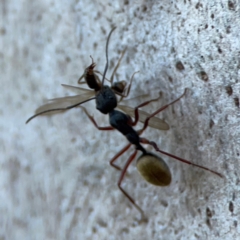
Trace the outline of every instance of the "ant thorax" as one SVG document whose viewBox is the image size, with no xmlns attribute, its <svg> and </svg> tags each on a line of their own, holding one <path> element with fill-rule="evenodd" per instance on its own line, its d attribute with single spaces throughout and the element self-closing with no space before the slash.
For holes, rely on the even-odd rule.
<svg viewBox="0 0 240 240">
<path fill-rule="evenodd" d="M 101 113 L 106 114 L 110 113 L 113 109 L 117 107 L 117 98 L 115 94 L 112 89 L 108 86 L 103 86 L 101 90 L 96 94 L 96 107 Z"/>
</svg>

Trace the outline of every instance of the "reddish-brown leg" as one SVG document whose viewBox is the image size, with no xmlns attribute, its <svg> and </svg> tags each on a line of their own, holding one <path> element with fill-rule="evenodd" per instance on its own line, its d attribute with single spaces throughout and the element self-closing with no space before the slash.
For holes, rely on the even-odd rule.
<svg viewBox="0 0 240 240">
<path fill-rule="evenodd" d="M 186 88 L 184 92 L 179 98 L 178 98 L 170 103 L 164 106 L 157 110 L 153 113 L 145 120 L 143 128 L 139 131 L 139 135 L 140 134 L 147 128 L 149 120 L 157 114 L 165 109 L 171 105 L 178 101 L 185 95 L 186 91 Z M 132 124 L 132 126 L 135 126 L 137 123 L 139 119 L 139 114 L 138 109 L 141 107 L 145 106 L 150 103 L 154 101 L 156 101 L 161 97 L 158 97 L 158 98 L 147 101 L 139 105 L 135 108 L 135 119 Z"/>
<path fill-rule="evenodd" d="M 121 186 L 121 184 L 123 180 L 126 173 L 127 169 L 131 163 L 135 158 L 137 153 L 137 150 L 135 150 L 133 154 L 130 156 L 125 165 L 122 171 L 118 182 L 118 186 L 119 188 L 122 192 L 130 201 L 138 210 L 141 214 L 143 220 L 145 217 L 144 218 L 144 213 L 142 209 L 137 205 L 135 201 Z"/>
<path fill-rule="evenodd" d="M 140 138 L 140 142 L 144 144 L 148 144 L 154 147 L 155 150 L 161 153 L 173 158 L 177 160 L 185 163 L 190 165 L 198 167 L 211 172 L 219 176 L 219 177 L 223 177 L 223 175 L 217 172 L 206 167 L 195 164 L 189 161 L 171 154 L 163 151 L 159 149 L 156 143 L 152 141 L 148 141 L 150 140 L 144 138 Z M 144 125 L 142 129 L 138 131 L 139 135 L 147 128 L 149 120 L 157 114 L 168 107 L 169 106 L 180 100 L 185 94 L 186 93 L 186 89 L 185 88 L 185 92 L 178 98 L 172 102 L 164 106 L 153 113 L 145 120 Z"/>
<path fill-rule="evenodd" d="M 114 156 L 110 161 L 110 165 L 118 170 L 123 170 L 118 166 L 113 163 L 125 152 L 130 148 L 131 144 L 130 143 L 127 145 Z"/>
<path fill-rule="evenodd" d="M 118 170 L 123 170 L 118 166 L 113 163 L 118 159 L 119 155 L 120 156 L 126 151 L 128 150 L 131 145 L 132 144 L 129 144 L 126 146 L 110 160 L 110 165 Z M 97 129 L 102 130 L 114 130 L 114 128 L 110 126 L 108 127 L 99 127 L 96 122 L 94 118 L 89 114 L 85 107 L 81 106 L 80 106 L 91 121 L 95 126 Z"/>
<path fill-rule="evenodd" d="M 110 82 L 112 86 L 114 76 L 117 70 L 120 65 L 122 58 L 123 58 L 126 51 L 126 47 L 122 52 L 117 64 L 114 69 L 112 74 L 110 78 Z"/>
<path fill-rule="evenodd" d="M 119 104 L 121 102 L 123 98 L 126 98 L 129 94 L 131 87 L 133 79 L 135 74 L 139 72 L 139 71 L 135 72 L 134 72 L 130 80 L 130 82 L 127 88 L 124 92 L 124 94 L 122 94 L 118 93 L 118 95 L 122 96 L 121 97 L 118 102 Z"/>
<path fill-rule="evenodd" d="M 118 186 L 123 193 L 134 205 L 141 213 L 143 217 L 144 215 L 142 209 L 140 208 L 124 189 L 122 189 L 121 184 L 122 181 L 124 177 L 128 167 L 130 164 L 134 159 L 137 153 L 137 151 L 136 149 L 132 155 L 131 155 L 123 169 L 123 170 L 118 166 L 113 163 L 118 159 L 119 155 L 120 156 L 126 151 L 130 148 L 131 144 L 128 144 L 110 160 L 110 165 L 117 169 L 118 170 L 122 170 L 122 172 L 120 178 L 118 182 Z M 81 107 L 92 122 L 99 130 L 111 130 L 114 128 L 110 127 L 99 127 L 92 116 L 91 117 L 85 107 L 81 106 L 79 107 Z"/>
<path fill-rule="evenodd" d="M 187 90 L 186 88 L 184 92 L 180 97 L 179 97 L 175 100 L 164 106 L 157 110 L 148 117 L 146 119 L 144 123 L 144 125 L 142 129 L 140 130 L 139 134 L 140 134 L 147 128 L 149 120 L 157 114 L 165 109 L 171 105 L 172 105 L 178 101 L 186 94 Z"/>
<path fill-rule="evenodd" d="M 140 138 L 140 142 L 144 144 L 148 144 L 154 147 L 155 150 L 161 153 L 173 158 L 177 160 L 185 163 L 190 165 L 198 167 L 207 171 L 209 171 L 217 175 L 222 178 L 223 178 L 223 175 L 215 171 L 203 166 L 201 166 L 197 164 L 195 164 L 189 161 L 184 159 L 171 154 L 164 151 L 160 150 L 155 142 L 151 141 L 148 141 L 150 140 L 144 138 Z"/>
<path fill-rule="evenodd" d="M 98 130 L 104 130 L 102 131 L 107 130 L 114 130 L 114 128 L 110 126 L 104 127 L 99 127 L 94 118 L 93 119 L 93 115 L 92 117 L 88 112 L 85 107 L 81 106 L 78 106 L 83 109 L 83 110 L 90 120 L 95 126 Z"/>
</svg>

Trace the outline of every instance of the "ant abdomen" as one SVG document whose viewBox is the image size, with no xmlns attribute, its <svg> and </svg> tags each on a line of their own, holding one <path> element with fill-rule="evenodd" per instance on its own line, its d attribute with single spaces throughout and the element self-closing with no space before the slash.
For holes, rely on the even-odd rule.
<svg viewBox="0 0 240 240">
<path fill-rule="evenodd" d="M 166 186 L 170 184 L 171 182 L 171 173 L 168 166 L 167 165 L 162 158 L 158 157 L 158 156 L 148 152 L 143 154 L 138 158 L 137 163 L 137 168 L 142 177 L 148 182 L 154 185 L 159 186 Z"/>
</svg>

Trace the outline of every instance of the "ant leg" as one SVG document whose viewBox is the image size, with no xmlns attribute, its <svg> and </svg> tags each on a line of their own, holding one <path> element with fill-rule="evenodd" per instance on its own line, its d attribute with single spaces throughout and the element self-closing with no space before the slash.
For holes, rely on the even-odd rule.
<svg viewBox="0 0 240 240">
<path fill-rule="evenodd" d="M 80 77 L 78 80 L 78 84 L 82 84 L 87 82 L 81 82 L 81 81 L 86 75 L 86 71 L 84 71 L 84 72 Z"/>
<path fill-rule="evenodd" d="M 122 59 L 125 53 L 127 48 L 125 48 L 122 52 L 117 64 L 115 67 L 111 76 L 110 79 L 111 87 L 112 85 L 114 76 L 117 70 L 120 65 Z"/>
<path fill-rule="evenodd" d="M 135 74 L 139 72 L 140 71 L 135 71 L 137 72 L 134 72 L 130 80 L 130 82 L 128 88 L 126 89 L 126 93 L 123 94 L 117 93 L 120 97 L 121 96 L 120 100 L 117 102 L 120 103 L 124 97 L 125 99 L 129 94 L 131 87 L 133 79 Z"/>
<path fill-rule="evenodd" d="M 144 125 L 142 129 L 138 131 L 139 135 L 147 128 L 149 120 L 157 114 L 178 101 L 186 94 L 187 90 L 186 88 L 184 92 L 180 97 L 179 97 L 173 101 L 157 110 L 145 119 Z M 136 108 L 135 109 L 135 123 L 134 121 L 135 125 L 137 123 L 136 120 L 138 120 L 138 109 L 140 105 L 140 107 L 145 103 L 141 104 Z"/>
<path fill-rule="evenodd" d="M 198 167 L 211 172 L 219 176 L 219 177 L 223 177 L 222 174 L 219 173 L 203 166 L 198 165 L 193 163 L 189 161 L 176 156 L 169 153 L 163 151 L 159 149 L 156 143 L 152 141 L 148 141 L 150 140 L 144 138 L 140 138 L 140 142 L 144 144 L 148 144 L 154 147 L 155 150 L 161 153 L 173 158 L 177 160 L 185 163 L 191 165 Z M 156 111 L 147 118 L 146 119 L 144 123 L 144 125 L 142 129 L 138 131 L 139 136 L 146 128 L 147 128 L 149 120 L 157 114 L 168 107 L 169 106 L 180 100 L 186 93 L 187 89 L 185 89 L 184 93 L 178 98 L 170 103 L 162 107 Z"/>
<path fill-rule="evenodd" d="M 78 84 L 86 84 L 86 82 L 84 80 L 82 83 L 80 79 L 78 82 Z"/>
<path fill-rule="evenodd" d="M 223 175 L 215 171 L 203 166 L 201 166 L 197 164 L 195 164 L 189 161 L 184 159 L 171 154 L 164 151 L 160 150 L 155 142 L 151 141 L 148 141 L 150 140 L 144 138 L 140 138 L 140 142 L 144 144 L 148 144 L 152 146 L 157 151 L 168 156 L 173 158 L 177 160 L 185 163 L 190 165 L 198 167 L 207 171 L 209 171 L 217 175 L 222 178 L 223 178 Z"/>
<path fill-rule="evenodd" d="M 118 186 L 119 188 L 122 192 L 130 201 L 138 210 L 141 214 L 143 220 L 145 218 L 144 215 L 144 213 L 142 209 L 136 204 L 134 199 L 124 190 L 121 186 L 122 181 L 126 173 L 127 169 L 132 161 L 133 161 L 137 153 L 137 150 L 135 150 L 133 154 L 130 156 L 125 165 L 122 171 L 118 182 Z"/>
<path fill-rule="evenodd" d="M 94 73 L 100 74 L 102 77 L 103 75 L 100 71 L 96 70 L 94 70 Z M 109 79 L 105 77 L 105 79 L 109 82 L 111 81 Z M 98 77 L 99 81 L 101 80 L 99 79 Z"/>
<path fill-rule="evenodd" d="M 114 130 L 114 128 L 110 126 L 104 127 L 99 127 L 94 118 L 93 119 L 93 115 L 92 117 L 88 112 L 85 107 L 81 106 L 78 106 L 83 109 L 83 110 L 90 120 L 95 126 L 98 130 Z"/>
<path fill-rule="evenodd" d="M 129 94 L 131 87 L 133 79 L 135 74 L 140 72 L 141 71 L 138 71 L 134 72 L 130 80 L 130 82 L 125 94 L 124 93 L 124 97 L 127 97 Z"/>
<path fill-rule="evenodd" d="M 139 108 L 140 108 L 147 105 L 152 102 L 159 100 L 159 99 L 161 96 L 158 97 L 158 98 L 149 100 L 145 102 L 144 102 L 136 107 L 134 109 L 134 113 L 135 117 L 134 115 L 135 120 L 133 122 L 132 120 L 131 126 L 134 126 L 138 123 L 139 119 Z M 147 120 L 146 118 L 145 122 Z"/>
<path fill-rule="evenodd" d="M 130 143 L 127 145 L 114 156 L 110 161 L 110 165 L 118 170 L 123 170 L 118 166 L 113 163 L 125 152 L 130 148 L 131 144 Z"/>
</svg>

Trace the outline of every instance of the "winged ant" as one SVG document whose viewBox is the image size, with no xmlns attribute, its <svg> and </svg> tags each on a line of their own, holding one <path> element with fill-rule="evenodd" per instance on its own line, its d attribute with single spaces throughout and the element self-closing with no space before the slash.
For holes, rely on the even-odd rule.
<svg viewBox="0 0 240 240">
<path fill-rule="evenodd" d="M 75 103 L 66 107 L 59 107 L 50 109 L 48 104 L 48 109 L 37 113 L 28 119 L 26 122 L 27 123 L 34 118 L 39 115 L 50 112 L 67 110 L 78 106 L 82 108 L 92 123 L 100 130 L 111 130 L 116 129 L 126 137 L 129 143 L 110 160 L 110 164 L 117 169 L 122 171 L 118 183 L 118 187 L 122 192 L 139 211 L 141 214 L 142 218 L 144 218 L 143 210 L 139 207 L 135 201 L 121 186 L 122 181 L 131 162 L 135 159 L 138 150 L 142 152 L 142 154 L 137 161 L 137 167 L 139 172 L 146 181 L 154 185 L 161 186 L 166 186 L 170 184 L 171 180 L 171 174 L 169 168 L 162 158 L 158 157 L 158 156 L 146 151 L 142 144 L 147 144 L 152 146 L 156 151 L 166 155 L 177 160 L 193 166 L 195 166 L 218 175 L 219 177 L 223 177 L 221 174 L 206 167 L 195 164 L 189 161 L 166 152 L 159 149 L 156 143 L 140 136 L 149 125 L 149 121 L 157 114 L 164 110 L 178 101 L 185 95 L 186 91 L 178 98 L 147 116 L 141 129 L 136 131 L 133 127 L 139 122 L 139 108 L 147 105 L 151 102 L 157 99 L 153 99 L 145 102 L 134 108 L 134 120 L 128 115 L 120 111 L 116 110 L 118 103 L 116 95 L 112 88 L 104 84 L 105 77 L 108 67 L 108 46 L 111 35 L 116 27 L 114 27 L 110 32 L 107 39 L 106 48 L 106 63 L 101 82 L 97 80 L 99 88 L 97 91 L 95 85 L 93 88 L 95 92 L 95 97 L 89 98 Z M 94 99 L 96 102 L 96 107 L 101 113 L 109 115 L 109 120 L 110 126 L 104 127 L 99 127 L 96 121 L 88 112 L 85 107 L 79 105 Z M 135 145 L 135 151 L 130 155 L 122 170 L 119 166 L 115 165 L 115 161 L 125 152 L 129 149 L 132 144 Z M 84 75 L 80 77 L 79 81 L 84 77 L 87 83 L 89 81 L 86 77 L 90 73 L 95 74 L 93 70 L 95 66 L 94 62 L 93 62 L 85 72 Z M 71 96 L 63 98 L 58 98 L 58 100 L 72 100 Z M 76 100 L 76 96 L 72 96 L 74 100 Z M 74 86 L 62 85 L 68 87 L 72 87 Z"/>
<path fill-rule="evenodd" d="M 64 84 L 62 86 L 69 89 L 77 91 L 79 94 L 74 96 L 70 96 L 51 99 L 49 99 L 47 103 L 37 108 L 35 111 L 36 114 L 29 118 L 26 122 L 27 123 L 37 116 L 52 113 L 53 111 L 57 112 L 67 110 L 72 107 L 69 106 L 77 104 L 81 102 L 86 102 L 95 98 L 90 98 L 95 95 L 103 88 L 103 84 L 100 80 L 97 74 L 102 74 L 98 71 L 94 69 L 96 64 L 91 56 L 92 62 L 85 70 L 78 80 L 78 84 L 87 84 L 90 89 L 83 88 Z M 125 112 L 132 117 L 134 117 L 134 108 L 123 104 L 119 104 L 123 99 L 127 97 L 130 91 L 132 83 L 134 76 L 137 72 L 133 73 L 129 84 L 127 88 L 126 87 L 127 83 L 124 81 L 113 82 L 113 79 L 116 72 L 126 51 L 126 47 L 122 52 L 117 64 L 114 69 L 109 81 L 107 78 L 104 78 L 110 82 L 111 88 L 120 98 L 118 102 L 117 108 Z M 157 117 L 152 117 L 149 123 L 149 126 L 160 130 L 168 130 L 169 126 L 164 120 Z M 139 110 L 139 121 L 143 123 L 150 114 L 142 110 Z M 151 101 L 157 101 L 159 98 L 156 99 Z M 84 79 L 84 81 L 81 80 Z"/>
</svg>

